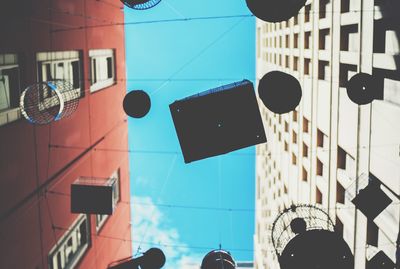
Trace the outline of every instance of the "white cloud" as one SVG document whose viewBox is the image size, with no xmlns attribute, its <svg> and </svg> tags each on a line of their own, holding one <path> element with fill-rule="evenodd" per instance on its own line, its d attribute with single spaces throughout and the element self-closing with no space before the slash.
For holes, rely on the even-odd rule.
<svg viewBox="0 0 400 269">
<path fill-rule="evenodd" d="M 131 199 L 132 204 L 131 208 L 132 212 L 132 230 L 133 250 L 135 254 L 141 241 L 141 253 L 152 247 L 158 247 L 162 249 L 166 255 L 167 261 L 164 267 L 166 269 L 199 269 L 202 257 L 198 255 L 191 255 L 190 250 L 185 243 L 181 242 L 178 230 L 168 225 L 168 221 L 161 211 L 154 203 L 150 197 L 133 196 Z M 150 243 L 155 243 L 155 245 L 148 244 Z"/>
</svg>

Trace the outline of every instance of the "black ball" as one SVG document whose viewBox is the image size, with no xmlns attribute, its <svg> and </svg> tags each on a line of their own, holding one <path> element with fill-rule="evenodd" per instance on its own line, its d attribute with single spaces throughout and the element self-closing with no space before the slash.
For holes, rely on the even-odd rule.
<svg viewBox="0 0 400 269">
<path fill-rule="evenodd" d="M 159 269 L 163 267 L 166 261 L 166 259 L 165 255 L 161 249 L 155 248 L 150 248 L 150 249 L 146 251 L 143 255 L 141 264 L 141 268 L 146 269 Z"/>
<path fill-rule="evenodd" d="M 346 87 L 348 96 L 354 103 L 361 105 L 370 103 L 374 100 L 377 95 L 379 91 L 379 85 L 376 79 L 371 75 L 364 73 L 358 73 L 351 78 L 347 83 Z"/>
<path fill-rule="evenodd" d="M 149 95 L 145 92 L 141 90 L 135 90 L 130 92 L 125 96 L 125 97 L 123 101 L 123 108 L 126 114 L 134 118 L 141 118 L 145 116 L 149 111 L 151 106 L 151 101 Z"/>
<path fill-rule="evenodd" d="M 283 72 L 277 71 L 271 71 L 263 76 L 263 78 L 259 81 L 258 92 L 260 98 L 265 106 L 271 111 L 278 114 L 281 114 L 289 112 L 293 110 L 297 107 L 301 100 L 302 94 L 301 86 L 298 80 L 292 76 Z"/>
<path fill-rule="evenodd" d="M 280 22 L 285 21 L 298 14 L 300 10 L 305 4 L 307 0 L 246 0 L 248 7 L 253 14 L 258 18 L 264 21 L 276 23 L 274 22 Z"/>
</svg>

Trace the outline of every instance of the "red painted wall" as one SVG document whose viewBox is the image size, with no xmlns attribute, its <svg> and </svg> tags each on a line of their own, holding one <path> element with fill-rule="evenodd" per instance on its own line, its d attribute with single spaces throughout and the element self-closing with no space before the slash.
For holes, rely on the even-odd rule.
<svg viewBox="0 0 400 269">
<path fill-rule="evenodd" d="M 0 6 L 0 53 L 18 53 L 21 76 L 21 91 L 27 86 L 37 81 L 36 53 L 50 51 L 81 50 L 83 55 L 83 73 L 85 96 L 81 99 L 77 110 L 69 117 L 45 126 L 33 125 L 22 119 L 0 127 L 0 268 L 27 269 L 48 268 L 48 253 L 65 231 L 76 219 L 78 215 L 70 213 L 70 184 L 80 176 L 99 177 L 108 177 L 119 168 L 121 181 L 121 199 L 114 213 L 106 222 L 100 231 L 96 232 L 94 216 L 90 216 L 91 228 L 91 245 L 77 267 L 86 269 L 97 268 L 105 268 L 111 262 L 131 255 L 129 168 L 128 143 L 128 134 L 126 117 L 122 109 L 122 101 L 126 91 L 125 76 L 125 61 L 124 30 L 123 26 L 114 26 L 86 28 L 84 27 L 124 21 L 122 5 L 119 1 L 105 0 L 28 0 L 26 1 L 1 1 Z M 116 74 L 117 84 L 93 93 L 89 93 L 89 62 L 88 49 L 115 49 Z M 49 184 L 48 180 L 87 148 L 96 143 L 100 139 L 104 139 L 95 148 L 69 167 Z M 53 31 L 57 29 L 76 28 L 81 26 L 85 28 L 58 32 Z M 68 148 L 55 148 L 48 145 L 62 145 Z M 117 149 L 123 151 L 111 151 L 103 149 Z"/>
</svg>

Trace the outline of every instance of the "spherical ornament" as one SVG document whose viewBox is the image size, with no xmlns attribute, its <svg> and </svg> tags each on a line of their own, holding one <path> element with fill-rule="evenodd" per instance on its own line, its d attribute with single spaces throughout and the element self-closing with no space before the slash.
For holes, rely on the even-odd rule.
<svg viewBox="0 0 400 269">
<path fill-rule="evenodd" d="M 247 5 L 251 12 L 258 18 L 264 21 L 276 23 L 274 22 L 280 22 L 285 21 L 298 14 L 300 10 L 305 4 L 307 0 L 246 0 Z"/>
<path fill-rule="evenodd" d="M 272 227 L 271 238 L 281 269 L 296 269 L 300 268 L 321 269 L 334 269 L 338 268 L 349 269 L 354 269 L 354 258 L 349 247 L 341 236 L 335 230 L 334 225 L 328 214 L 318 207 L 310 205 L 295 205 L 283 211 L 276 219 Z"/>
<path fill-rule="evenodd" d="M 141 90 L 135 90 L 130 92 L 125 96 L 125 97 L 123 101 L 123 108 L 126 114 L 134 118 L 141 118 L 145 116 L 149 111 L 151 107 L 151 101 L 149 95 L 145 92 Z"/>
<path fill-rule="evenodd" d="M 347 83 L 346 87 L 348 96 L 354 103 L 361 105 L 371 103 L 378 96 L 379 92 L 379 85 L 376 79 L 371 75 L 364 73 L 358 73 L 351 78 Z"/>
<path fill-rule="evenodd" d="M 161 0 L 121 0 L 122 3 L 128 7 L 133 9 L 140 10 L 144 10 L 149 9 L 155 6 L 161 2 Z"/>
<path fill-rule="evenodd" d="M 271 71 L 263 76 L 263 78 L 259 81 L 258 92 L 259 97 L 267 108 L 274 113 L 281 114 L 289 112 L 293 110 L 297 107 L 301 100 L 302 94 L 301 86 L 298 80 L 292 76 L 283 72 L 277 71 Z"/>
<path fill-rule="evenodd" d="M 74 89 L 72 84 L 64 80 L 56 80 L 52 81 L 40 82 L 27 87 L 20 96 L 20 106 L 22 114 L 29 122 L 36 124 L 47 124 L 53 121 L 56 121 L 69 116 L 76 110 L 79 103 L 80 91 L 79 89 Z"/>
<path fill-rule="evenodd" d="M 214 250 L 207 253 L 205 257 L 203 258 L 200 269 L 235 269 L 236 266 L 234 261 L 230 253 L 224 250 L 218 249 L 219 250 Z"/>
<path fill-rule="evenodd" d="M 159 269 L 163 267 L 166 261 L 166 258 L 162 250 L 157 248 L 151 248 L 145 252 L 142 257 L 141 263 L 140 264 L 142 269 Z"/>
</svg>

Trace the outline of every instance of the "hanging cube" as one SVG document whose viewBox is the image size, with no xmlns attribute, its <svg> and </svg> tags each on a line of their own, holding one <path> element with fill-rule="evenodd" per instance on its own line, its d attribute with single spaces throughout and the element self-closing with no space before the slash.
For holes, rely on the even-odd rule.
<svg viewBox="0 0 400 269">
<path fill-rule="evenodd" d="M 244 80 L 216 88 L 176 101 L 169 106 L 183 155 L 185 163 L 223 154 L 243 148 L 266 142 L 266 137 L 256 97 L 252 83 L 248 80 Z"/>
<path fill-rule="evenodd" d="M 87 178 L 81 177 L 74 182 L 71 186 L 71 213 L 98 214 L 103 214 L 112 215 L 116 202 L 115 194 L 116 190 L 116 178 Z"/>
<path fill-rule="evenodd" d="M 368 183 L 370 184 L 366 188 L 362 189 L 352 201 L 352 202 L 368 219 L 373 220 L 393 201 L 382 191 L 379 184 Z"/>
</svg>

